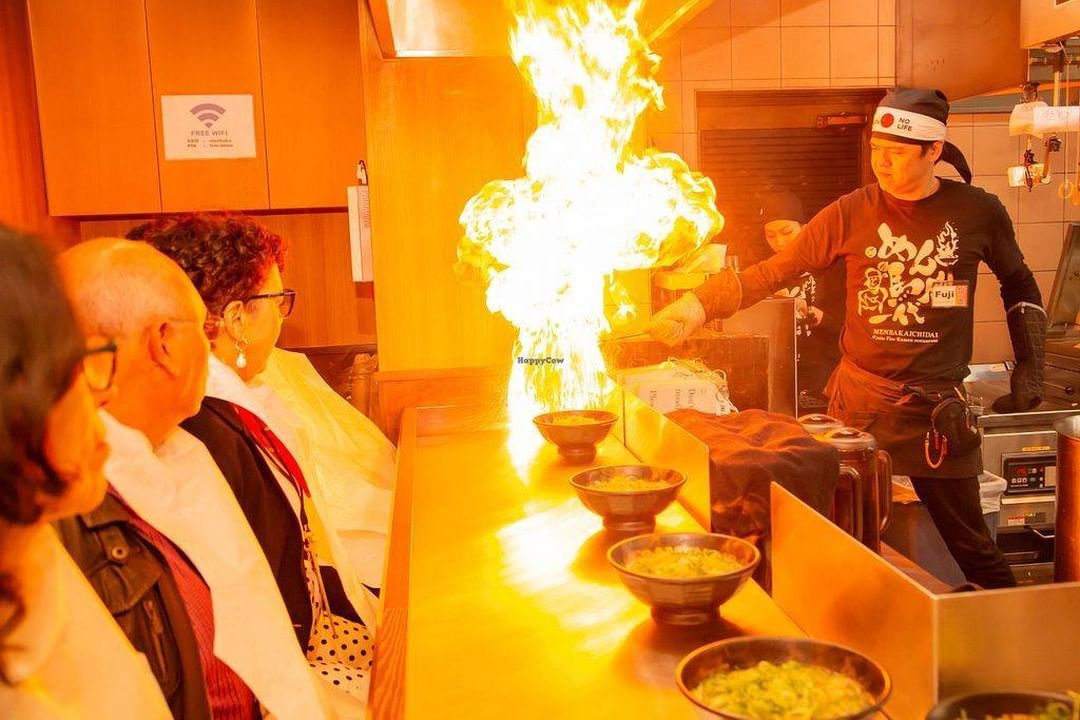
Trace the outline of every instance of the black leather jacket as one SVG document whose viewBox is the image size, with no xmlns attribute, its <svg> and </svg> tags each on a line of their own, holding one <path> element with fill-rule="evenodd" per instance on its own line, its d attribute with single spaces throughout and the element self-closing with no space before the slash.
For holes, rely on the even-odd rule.
<svg viewBox="0 0 1080 720">
<path fill-rule="evenodd" d="M 145 655 L 175 718 L 179 720 L 210 720 L 211 713 L 196 641 L 187 611 L 166 562 L 152 546 L 141 537 L 132 523 L 129 511 L 111 494 L 107 494 L 103 503 L 92 512 L 58 521 L 56 527 L 65 546 L 136 650 Z"/>
</svg>

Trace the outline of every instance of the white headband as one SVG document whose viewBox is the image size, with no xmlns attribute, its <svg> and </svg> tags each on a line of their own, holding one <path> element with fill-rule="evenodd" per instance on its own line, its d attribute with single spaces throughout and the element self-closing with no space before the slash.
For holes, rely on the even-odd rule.
<svg viewBox="0 0 1080 720">
<path fill-rule="evenodd" d="M 937 141 L 946 139 L 946 124 L 932 117 L 911 111 L 884 106 L 879 106 L 876 110 L 873 122 L 872 131 L 922 141 Z"/>
</svg>

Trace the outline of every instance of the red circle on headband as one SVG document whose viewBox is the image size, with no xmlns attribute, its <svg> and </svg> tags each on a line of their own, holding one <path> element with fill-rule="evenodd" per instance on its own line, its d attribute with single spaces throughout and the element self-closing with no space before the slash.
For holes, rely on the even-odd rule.
<svg viewBox="0 0 1080 720">
<path fill-rule="evenodd" d="M 890 113 L 886 113 L 881 116 L 880 122 L 881 126 L 885 128 L 892 126 L 895 120 L 894 116 Z"/>
</svg>

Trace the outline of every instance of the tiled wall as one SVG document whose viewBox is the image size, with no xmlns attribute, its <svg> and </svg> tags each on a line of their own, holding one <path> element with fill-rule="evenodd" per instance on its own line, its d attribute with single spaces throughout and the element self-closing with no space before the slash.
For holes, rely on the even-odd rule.
<svg viewBox="0 0 1080 720">
<path fill-rule="evenodd" d="M 696 91 L 701 90 L 864 87 L 895 85 L 895 0 L 717 0 L 671 38 L 658 43 L 654 49 L 663 57 L 659 78 L 665 90 L 666 110 L 646 116 L 646 132 L 651 143 L 659 148 L 680 153 L 693 168 L 697 168 L 696 111 Z"/>
<path fill-rule="evenodd" d="M 1052 155 L 1052 182 L 1032 190 L 1009 188 L 1004 169 L 1019 162 L 1026 144 L 1025 138 L 1009 136 L 1008 115 L 1003 113 L 969 115 L 957 114 L 950 117 L 948 138 L 964 152 L 973 171 L 973 184 L 997 195 L 1002 201 L 1012 218 L 1018 241 L 1027 263 L 1034 273 L 1045 303 L 1051 290 L 1066 229 L 1070 222 L 1080 221 L 1080 208 L 1060 199 L 1057 192 L 1062 180 L 1062 168 L 1069 168 L 1071 181 L 1075 181 L 1078 161 L 1075 135 L 1068 138 L 1063 152 Z M 982 265 L 975 300 L 974 362 L 994 362 L 1013 358 L 1005 321 L 999 285 L 987 266 Z M 939 165 L 941 177 L 957 177 L 949 165 Z M 1033 148 L 1039 160 L 1043 157 L 1042 142 L 1035 139 Z"/>
</svg>

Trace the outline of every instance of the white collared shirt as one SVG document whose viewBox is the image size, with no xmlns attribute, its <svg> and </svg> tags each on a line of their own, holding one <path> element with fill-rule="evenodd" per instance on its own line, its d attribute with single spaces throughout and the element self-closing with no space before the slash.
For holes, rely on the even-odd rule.
<svg viewBox="0 0 1080 720">
<path fill-rule="evenodd" d="M 148 720 L 171 720 L 172 715 L 144 656 L 134 649 L 70 556 L 64 549 L 52 527 L 42 525 L 31 542 L 27 560 L 37 574 L 38 583 L 24 583 L 20 590 L 26 616 L 2 642 L 2 661 L 8 684 L 0 681 L 0 717 L 24 720 L 114 720 L 118 718 L 138 718 Z"/>
</svg>

